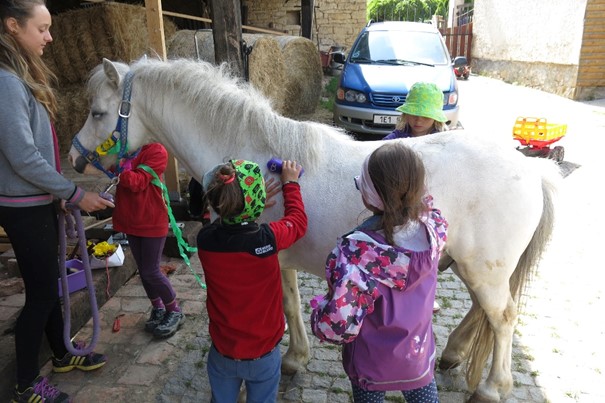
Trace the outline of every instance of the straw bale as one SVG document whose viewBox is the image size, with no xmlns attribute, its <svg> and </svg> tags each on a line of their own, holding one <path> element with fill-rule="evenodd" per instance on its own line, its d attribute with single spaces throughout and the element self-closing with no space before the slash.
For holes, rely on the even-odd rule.
<svg viewBox="0 0 605 403">
<path fill-rule="evenodd" d="M 197 59 L 215 64 L 216 62 L 215 58 L 213 33 L 211 29 L 204 29 L 200 30 L 178 30 L 167 42 L 167 54 L 169 59 L 176 59 L 180 58 L 191 59 Z M 244 33 L 242 38 L 248 46 L 253 46 L 259 38 L 266 37 L 274 37 L 270 35 L 248 34 Z M 199 55 L 197 54 L 195 44 L 197 39 Z"/>
<path fill-rule="evenodd" d="M 45 49 L 44 59 L 47 64 L 57 76 L 60 84 L 68 84 L 85 82 L 91 70 L 100 63 L 103 57 L 113 60 L 129 62 L 151 52 L 149 44 L 146 21 L 146 12 L 145 7 L 119 3 L 110 2 L 83 9 L 71 10 L 54 16 L 50 31 L 55 40 Z M 166 18 L 164 20 L 165 36 L 170 38 L 176 31 L 176 25 Z"/>
<path fill-rule="evenodd" d="M 284 59 L 287 64 L 285 82 L 284 86 L 286 101 L 284 107 L 284 115 L 294 117 L 314 112 L 318 104 L 321 95 L 323 75 L 321 65 L 320 56 L 316 46 L 311 40 L 302 37 L 288 36 L 279 36 L 275 38 L 281 48 Z"/>
<path fill-rule="evenodd" d="M 66 154 L 70 149 L 72 139 L 85 123 L 89 110 L 89 104 L 86 86 L 79 84 L 70 84 L 62 87 L 57 93 L 58 112 L 56 121 L 54 122 L 58 139 L 59 147 L 61 154 Z"/>
<path fill-rule="evenodd" d="M 249 56 L 249 82 L 271 100 L 273 108 L 279 113 L 283 114 L 286 98 L 286 94 L 283 89 L 283 85 L 286 75 L 286 70 L 283 56 L 278 44 L 273 37 L 266 36 L 254 37 L 253 49 Z M 243 38 L 248 43 L 248 39 Z"/>
<path fill-rule="evenodd" d="M 62 36 L 61 24 L 53 23 L 50 30 L 52 36 L 55 40 L 50 44 L 46 46 L 43 57 L 47 60 L 52 54 L 53 58 L 53 63 L 48 63 L 49 67 L 55 66 L 56 70 L 53 70 L 59 81 L 59 83 L 71 83 L 79 81 L 79 78 L 71 68 L 67 48 L 63 45 L 56 45 L 61 41 L 57 39 Z"/>
<path fill-rule="evenodd" d="M 277 112 L 282 113 L 285 99 L 285 93 L 282 86 L 286 77 L 284 59 L 279 45 L 271 35 L 243 34 L 242 38 L 248 46 L 252 46 L 253 50 L 250 54 L 248 62 L 249 82 L 271 100 L 273 107 Z M 168 46 L 168 58 L 173 59 L 183 58 L 203 60 L 215 64 L 213 34 L 211 30 L 179 30 L 170 40 Z M 197 54 L 195 46 L 195 38 L 197 38 L 199 55 Z"/>
<path fill-rule="evenodd" d="M 168 59 L 177 59 L 181 58 L 206 61 L 215 64 L 214 46 L 213 39 L 213 35 L 211 30 L 178 30 L 167 42 L 167 55 Z M 199 54 L 196 51 L 195 43 L 197 39 Z"/>
</svg>

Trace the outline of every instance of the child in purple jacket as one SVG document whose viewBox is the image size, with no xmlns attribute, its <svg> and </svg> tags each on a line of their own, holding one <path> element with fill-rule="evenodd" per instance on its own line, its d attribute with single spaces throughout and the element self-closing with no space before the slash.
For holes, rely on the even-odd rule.
<svg viewBox="0 0 605 403">
<path fill-rule="evenodd" d="M 439 401 L 433 372 L 436 352 L 432 328 L 432 309 L 436 289 L 437 267 L 440 253 L 446 240 L 447 223 L 438 209 L 432 208 L 432 197 L 425 195 L 425 172 L 423 164 L 414 151 L 399 142 L 388 142 L 376 150 L 365 160 L 361 175 L 355 178 L 355 184 L 361 192 L 364 205 L 375 214 L 354 230 L 339 239 L 336 247 L 327 258 L 326 273 L 329 289 L 326 297 L 317 297 L 312 300 L 311 326 L 314 333 L 320 340 L 343 345 L 343 366 L 351 381 L 355 403 L 368 402 L 383 402 L 386 391 L 400 390 L 408 403 Z"/>
</svg>

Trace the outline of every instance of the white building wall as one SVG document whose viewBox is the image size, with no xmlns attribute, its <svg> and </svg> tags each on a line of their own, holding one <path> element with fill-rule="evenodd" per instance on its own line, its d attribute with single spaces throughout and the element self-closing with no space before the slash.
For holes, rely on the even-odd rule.
<svg viewBox="0 0 605 403">
<path fill-rule="evenodd" d="M 583 37 L 584 21 L 588 0 L 475 0 L 474 5 L 472 52 L 472 64 L 473 72 L 543 90 L 571 98 L 575 96 Z"/>
<path fill-rule="evenodd" d="M 494 60 L 509 60 L 564 64 L 578 64 L 583 34 L 583 23 L 587 0 L 511 0 L 507 1 L 495 0 L 475 0 L 474 21 L 473 56 Z"/>
</svg>

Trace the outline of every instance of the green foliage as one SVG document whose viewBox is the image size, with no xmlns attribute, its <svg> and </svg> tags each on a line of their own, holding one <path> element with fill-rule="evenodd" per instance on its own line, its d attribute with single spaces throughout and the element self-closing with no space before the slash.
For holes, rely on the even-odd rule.
<svg viewBox="0 0 605 403">
<path fill-rule="evenodd" d="M 320 100 L 320 107 L 321 107 L 333 113 L 334 107 L 334 100 L 338 84 L 338 77 L 332 77 L 322 90 L 322 96 Z"/>
<path fill-rule="evenodd" d="M 369 0 L 367 6 L 367 19 L 377 21 L 415 21 L 420 22 L 430 20 L 433 15 L 439 15 L 447 19 L 448 7 L 448 0 Z"/>
</svg>

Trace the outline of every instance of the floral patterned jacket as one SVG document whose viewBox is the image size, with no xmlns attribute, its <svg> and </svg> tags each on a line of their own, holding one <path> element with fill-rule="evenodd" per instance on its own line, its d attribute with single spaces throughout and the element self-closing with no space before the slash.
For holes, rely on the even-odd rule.
<svg viewBox="0 0 605 403">
<path fill-rule="evenodd" d="M 336 247 L 328 256 L 326 266 L 326 277 L 329 289 L 327 295 L 314 298 L 311 302 L 312 309 L 311 322 L 312 331 L 320 340 L 338 344 L 352 342 L 358 335 L 366 317 L 374 311 L 375 302 L 381 295 L 378 284 L 382 284 L 391 289 L 406 290 L 409 279 L 410 258 L 414 252 L 401 248 L 391 246 L 378 240 L 374 242 L 368 241 L 366 236 L 359 235 L 371 234 L 375 238 L 378 233 L 361 229 L 353 232 L 339 239 Z M 430 209 L 420 220 L 422 227 L 426 228 L 430 249 L 427 253 L 427 259 L 431 261 L 436 273 L 436 264 L 446 240 L 447 221 L 442 217 L 440 210 L 432 208 L 432 196 L 427 196 L 425 202 Z M 433 298 L 436 284 L 433 284 Z M 436 281 L 436 274 L 432 281 Z M 432 301 L 429 302 L 432 310 Z"/>
</svg>

